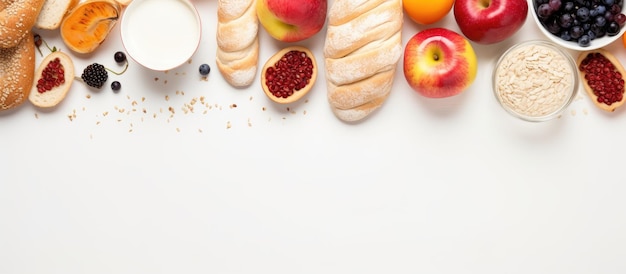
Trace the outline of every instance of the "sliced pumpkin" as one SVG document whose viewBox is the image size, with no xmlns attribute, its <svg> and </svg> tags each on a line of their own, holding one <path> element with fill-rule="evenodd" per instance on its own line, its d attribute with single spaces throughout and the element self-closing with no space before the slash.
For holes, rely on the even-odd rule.
<svg viewBox="0 0 626 274">
<path fill-rule="evenodd" d="M 73 9 L 64 19 L 61 25 L 60 32 L 63 41 L 72 51 L 83 54 L 90 53 L 97 49 L 104 41 L 120 17 L 121 6 L 117 1 L 111 0 L 90 0 L 81 3 Z"/>
</svg>

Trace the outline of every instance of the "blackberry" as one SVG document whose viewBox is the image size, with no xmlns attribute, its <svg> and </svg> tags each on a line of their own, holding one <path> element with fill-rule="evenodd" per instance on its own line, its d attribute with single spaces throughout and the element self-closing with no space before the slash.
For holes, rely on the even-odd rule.
<svg viewBox="0 0 626 274">
<path fill-rule="evenodd" d="M 100 89 L 107 80 L 108 78 L 108 73 L 103 65 L 97 63 L 93 63 L 86 67 L 83 71 L 81 78 L 86 84 L 92 87 Z"/>
</svg>

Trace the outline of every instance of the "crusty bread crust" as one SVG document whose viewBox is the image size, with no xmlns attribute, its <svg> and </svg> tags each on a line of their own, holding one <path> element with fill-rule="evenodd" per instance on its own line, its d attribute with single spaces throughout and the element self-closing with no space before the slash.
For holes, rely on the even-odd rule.
<svg viewBox="0 0 626 274">
<path fill-rule="evenodd" d="M 31 33 L 31 30 L 36 21 L 45 0 L 0 0 L 0 48 L 11 48 L 16 46 L 27 36 Z"/>
<path fill-rule="evenodd" d="M 397 64 L 402 54 L 402 46 L 401 33 L 403 17 L 401 0 L 335 0 L 329 11 L 329 19 L 324 47 L 324 51 L 327 87 L 327 96 L 333 112 L 339 119 L 349 122 L 359 121 L 381 106 L 389 95 L 393 84 Z"/>
<path fill-rule="evenodd" d="M 33 83 L 35 66 L 35 48 L 33 35 L 27 35 L 18 45 L 12 48 L 0 48 L 0 111 L 7 110 L 21 105 L 28 97 Z"/>
<path fill-rule="evenodd" d="M 79 0 L 45 0 L 38 17 L 35 23 L 34 27 L 41 29 L 45 29 L 52 30 L 59 28 L 63 19 L 79 2 Z"/>
<path fill-rule="evenodd" d="M 39 66 L 36 70 L 31 92 L 29 96 L 29 101 L 34 105 L 38 107 L 45 108 L 53 107 L 60 103 L 66 96 L 74 80 L 74 70 L 75 70 L 72 59 L 66 54 L 60 51 L 56 51 L 47 55 L 41 62 Z M 40 94 L 37 90 L 37 82 L 46 66 L 55 58 L 59 58 L 64 70 L 65 82 L 59 86 Z"/>
<path fill-rule="evenodd" d="M 258 34 L 259 24 L 256 12 L 256 0 L 218 0 L 217 45 L 218 45 L 216 62 L 218 69 L 228 83 L 235 87 L 243 87 L 251 85 L 256 75 L 258 67 L 259 45 L 259 41 Z"/>
</svg>

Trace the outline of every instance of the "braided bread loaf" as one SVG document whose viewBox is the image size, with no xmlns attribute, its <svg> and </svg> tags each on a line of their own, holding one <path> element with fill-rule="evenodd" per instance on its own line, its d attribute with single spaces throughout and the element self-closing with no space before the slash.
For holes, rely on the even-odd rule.
<svg viewBox="0 0 626 274">
<path fill-rule="evenodd" d="M 228 83 L 235 87 L 244 87 L 250 85 L 253 81 L 256 75 L 258 65 L 259 47 L 259 42 L 258 33 L 259 25 L 256 10 L 256 0 L 218 0 L 217 44 L 217 66 L 220 72 Z"/>
<path fill-rule="evenodd" d="M 329 10 L 327 31 L 324 50 L 328 100 L 335 115 L 343 121 L 352 122 L 363 119 L 382 105 L 390 93 L 392 86 L 397 64 L 402 54 L 402 46 L 401 33 L 403 17 L 401 0 L 335 0 Z"/>
</svg>

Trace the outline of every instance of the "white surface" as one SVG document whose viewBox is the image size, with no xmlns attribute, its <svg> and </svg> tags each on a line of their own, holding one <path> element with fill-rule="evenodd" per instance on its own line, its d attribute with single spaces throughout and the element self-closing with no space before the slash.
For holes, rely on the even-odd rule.
<svg viewBox="0 0 626 274">
<path fill-rule="evenodd" d="M 259 84 L 239 91 L 226 85 L 215 66 L 215 39 L 216 1 L 196 1 L 204 26 L 200 49 L 189 63 L 169 73 L 149 71 L 132 62 L 127 74 L 111 77 L 103 91 L 93 91 L 76 81 L 66 101 L 52 111 L 41 111 L 27 103 L 15 111 L 0 114 L 0 176 L 0 274 L 43 273 L 274 273 L 478 273 L 483 274 L 626 273 L 626 178 L 623 173 L 626 130 L 623 109 L 609 115 L 596 108 L 582 92 L 560 119 L 535 125 L 512 117 L 499 107 L 490 89 L 491 70 L 497 55 L 516 42 L 542 37 L 530 17 L 521 32 L 501 44 L 475 47 L 481 65 L 475 82 L 463 95 L 442 100 L 426 99 L 411 91 L 399 68 L 391 97 L 377 113 L 358 125 L 347 125 L 334 118 L 327 105 L 323 74 L 314 88 L 301 102 L 286 106 L 273 104 L 264 96 Z M 112 54 L 121 48 L 118 26 L 94 55 L 74 58 L 78 70 L 95 61 L 116 69 Z M 260 64 L 285 45 L 274 41 L 262 30 Z M 312 48 L 321 67 L 324 31 L 301 44 Z M 213 107 L 203 114 L 206 107 L 196 103 L 193 114 L 182 111 L 185 104 L 201 96 Z M 422 28 L 405 18 L 403 43 Z M 208 82 L 201 80 L 196 70 L 203 61 L 213 66 Z M 50 44 L 66 49 L 54 32 L 41 32 Z M 621 43 L 608 46 L 622 61 L 626 59 Z M 451 13 L 439 25 L 458 30 Z M 113 79 L 122 82 L 122 90 L 116 95 L 108 86 Z M 171 118 L 167 108 L 176 110 Z"/>
</svg>

